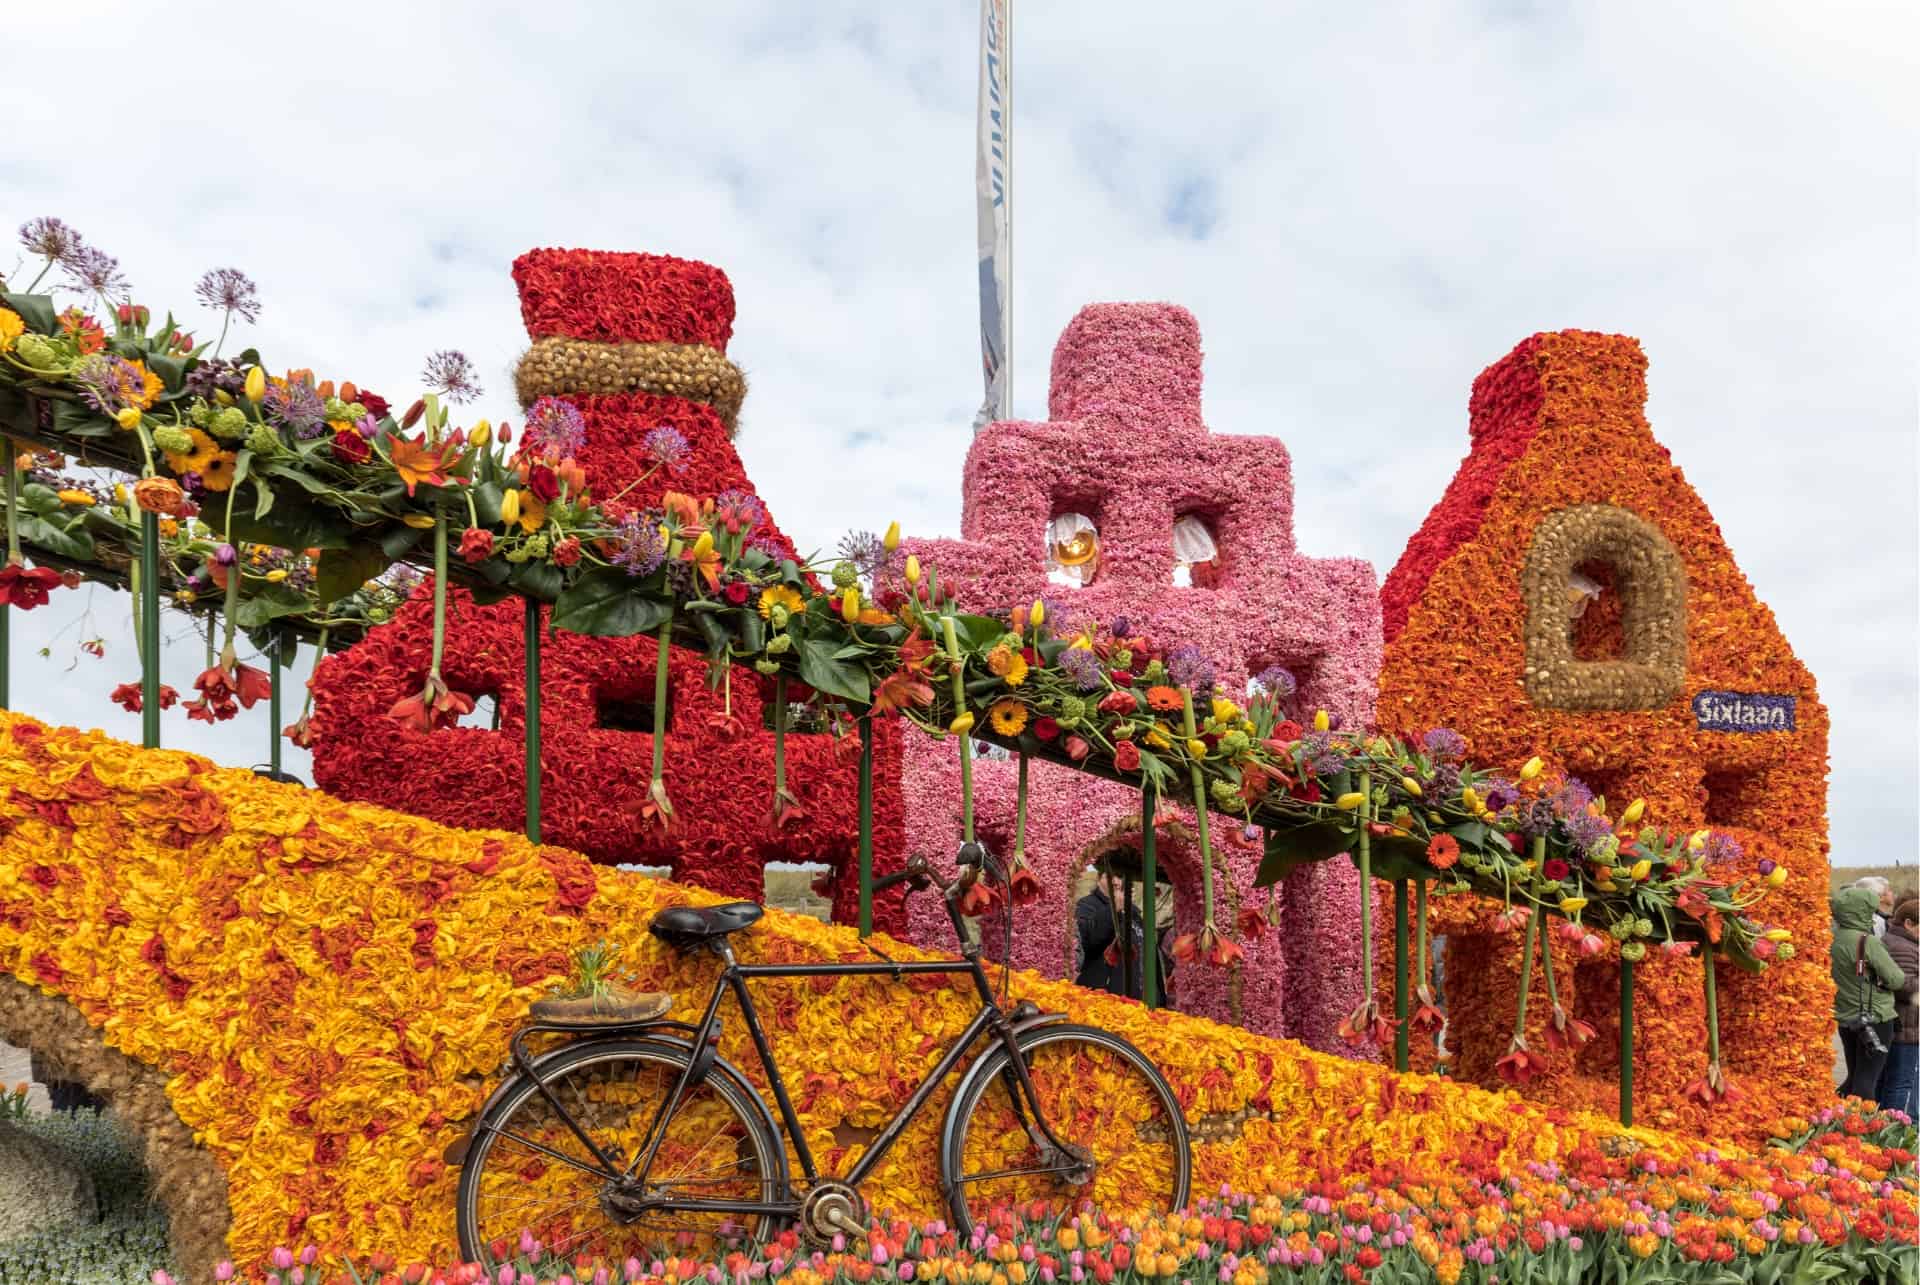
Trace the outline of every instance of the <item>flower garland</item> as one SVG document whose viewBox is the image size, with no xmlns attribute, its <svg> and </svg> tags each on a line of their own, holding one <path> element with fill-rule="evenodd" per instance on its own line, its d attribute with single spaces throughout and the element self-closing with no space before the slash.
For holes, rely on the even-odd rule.
<svg viewBox="0 0 1920 1285">
<path fill-rule="evenodd" d="M 1617 1092 L 1618 957 L 1637 957 L 1636 1118 L 1663 1126 L 1753 1138 L 1781 1113 L 1807 1114 L 1829 1094 L 1831 985 L 1827 975 L 1825 792 L 1827 719 L 1810 677 L 1738 570 L 1709 512 L 1653 436 L 1644 414 L 1645 358 L 1630 338 L 1573 331 L 1531 337 L 1474 382 L 1471 454 L 1385 584 L 1388 641 L 1378 703 L 1383 728 L 1410 736 L 1437 722 L 1458 730 L 1477 754 L 1511 762 L 1537 753 L 1616 807 L 1629 799 L 1670 839 L 1710 824 L 1715 834 L 1693 853 L 1718 879 L 1792 881 L 1769 901 L 1769 919 L 1799 947 L 1792 959 L 1763 933 L 1754 948 L 1775 962 L 1762 979 L 1717 966 L 1717 1015 L 1723 1058 L 1702 1057 L 1713 1036 L 1697 943 L 1651 946 L 1561 924 L 1538 935 L 1561 984 L 1559 1006 L 1546 993 L 1544 969 L 1525 979 L 1519 943 L 1526 921 L 1497 918 L 1462 900 L 1436 905 L 1434 931 L 1445 935 L 1444 984 L 1459 1074 L 1488 1083 L 1517 1038 L 1510 1022 L 1523 989 L 1532 995 L 1521 1038 L 1541 1063 L 1527 1091 L 1553 1102 L 1607 1108 Z M 1541 632 L 1553 606 L 1531 557 L 1544 537 L 1557 546 L 1556 568 L 1604 550 L 1575 550 L 1555 529 L 1580 512 L 1606 512 L 1608 526 L 1668 545 L 1685 575 L 1683 673 L 1651 707 L 1624 689 L 1598 710 L 1590 692 L 1565 701 L 1521 683 L 1544 643 L 1566 650 L 1566 630 Z M 1796 730 L 1753 735 L 1701 730 L 1688 702 L 1696 691 L 1721 688 L 1778 693 L 1797 701 Z M 1584 1047 L 1550 1045 L 1555 1008 L 1597 1033 Z M 1576 684 L 1607 667 L 1569 664 L 1559 663 Z M 1624 637 L 1624 654 L 1673 652 Z M 1669 601 L 1637 619 L 1664 621 L 1681 608 Z M 1614 621 L 1607 594 L 1586 613 Z M 1571 659 L 1579 661 L 1588 629 L 1583 616 Z M 1432 1048 L 1416 1041 L 1416 1065 L 1431 1065 Z"/>
<path fill-rule="evenodd" d="M 622 941 L 639 985 L 675 995 L 675 1017 L 691 1016 L 713 979 L 709 960 L 676 954 L 648 937 L 642 926 L 666 905 L 717 901 L 710 894 L 592 865 L 577 854 L 499 833 L 454 828 L 272 782 L 173 750 L 144 751 L 108 738 L 0 713 L 0 971 L 73 1004 L 106 1044 L 164 1073 L 173 1109 L 227 1173 L 231 1257 L 263 1267 L 276 1244 L 312 1242 L 329 1265 L 378 1253 L 440 1264 L 451 1260 L 454 1174 L 437 1159 L 482 1101 L 511 1031 L 531 1001 L 568 973 L 573 950 L 604 937 Z M 1014 995 L 1121 1032 L 1165 1071 L 1195 1128 L 1195 1188 L 1267 1193 L 1359 1178 L 1448 1189 L 1637 1148 L 1636 1168 L 1686 1166 L 1697 1147 L 1659 1132 L 1622 1133 L 1606 1119 L 1334 1057 L 1021 974 Z M 857 977 L 767 983 L 758 997 L 814 1153 L 832 1170 L 849 1160 L 847 1132 L 873 1128 L 974 1011 L 969 986 L 944 980 L 904 985 Z M 935 1213 L 934 1114 L 923 1115 L 872 1178 L 875 1206 L 921 1217 Z M 855 932 L 776 912 L 735 942 L 748 962 L 864 958 Z M 729 1022 L 720 1051 L 743 1068 L 754 1065 L 743 1027 Z M 1761 1193 L 1775 1172 L 1744 1161 L 1726 1171 Z M 1878 1183 L 1866 1154 L 1848 1156 L 1856 1182 Z M 85 1061 L 57 1047 L 46 1051 L 69 1066 Z"/>
</svg>

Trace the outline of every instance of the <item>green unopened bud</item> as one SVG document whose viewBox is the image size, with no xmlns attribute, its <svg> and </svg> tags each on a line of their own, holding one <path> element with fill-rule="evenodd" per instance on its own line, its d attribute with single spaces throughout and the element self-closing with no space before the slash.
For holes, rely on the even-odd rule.
<svg viewBox="0 0 1920 1285">
<path fill-rule="evenodd" d="M 208 430 L 218 437 L 230 440 L 239 438 L 248 431 L 249 421 L 245 411 L 235 406 L 222 409 L 212 417 L 208 425 Z"/>
<path fill-rule="evenodd" d="M 367 617 L 371 622 L 376 624 L 383 623 L 389 619 L 391 613 L 384 607 L 372 607 L 367 612 Z"/>
<path fill-rule="evenodd" d="M 831 578 L 835 588 L 843 590 L 857 585 L 859 581 L 857 569 L 852 562 L 843 560 L 835 564 L 831 571 Z"/>
<path fill-rule="evenodd" d="M 1781 942 L 1776 947 L 1776 957 L 1781 960 L 1787 960 L 1793 958 L 1795 953 L 1795 948 L 1792 942 Z"/>
<path fill-rule="evenodd" d="M 1242 801 L 1238 788 L 1233 782 L 1225 780 L 1217 780 L 1209 787 L 1215 804 L 1235 810 Z"/>
<path fill-rule="evenodd" d="M 1634 926 L 1634 921 L 1630 919 L 1622 919 L 1612 922 L 1607 928 L 1608 934 L 1617 940 L 1623 941 L 1633 934 Z"/>
<path fill-rule="evenodd" d="M 1596 862 L 1609 863 L 1618 855 L 1619 843 L 1618 837 L 1608 834 L 1600 839 L 1589 851 L 1588 855 L 1590 859 Z"/>
<path fill-rule="evenodd" d="M 791 618 L 791 613 L 787 607 L 779 603 L 772 603 L 768 609 L 768 618 L 770 623 L 776 629 L 785 629 Z"/>
<path fill-rule="evenodd" d="M 1121 648 L 1114 651 L 1110 658 L 1112 665 L 1117 668 L 1130 668 L 1133 657 L 1130 649 Z"/>
<path fill-rule="evenodd" d="M 1246 734 L 1237 730 L 1229 732 L 1220 738 L 1218 748 L 1222 753 L 1230 756 L 1242 753 L 1248 748 L 1250 741 Z"/>
<path fill-rule="evenodd" d="M 1166 682 L 1167 673 L 1164 665 L 1160 660 L 1156 659 L 1149 663 L 1144 674 L 1145 681 L 1154 686 Z"/>
<path fill-rule="evenodd" d="M 58 348 L 45 337 L 35 334 L 24 334 L 18 338 L 14 346 L 15 353 L 24 364 L 43 370 L 55 369 L 60 365 Z"/>
<path fill-rule="evenodd" d="M 777 662 L 763 657 L 755 661 L 755 668 L 760 674 L 770 676 L 778 673 L 780 668 Z"/>
<path fill-rule="evenodd" d="M 767 643 L 765 649 L 769 655 L 778 655 L 786 653 L 792 646 L 792 637 L 785 633 L 777 633 Z"/>
<path fill-rule="evenodd" d="M 528 538 L 525 545 L 529 558 L 543 558 L 547 556 L 550 546 L 550 541 L 545 533 L 539 533 Z"/>
<path fill-rule="evenodd" d="M 346 418 L 355 423 L 366 417 L 368 413 L 366 408 L 362 403 L 354 402 L 346 406 L 347 413 Z"/>
<path fill-rule="evenodd" d="M 337 397 L 329 397 L 323 402 L 324 418 L 328 420 L 347 420 L 358 417 L 352 417 L 349 405 Z"/>
<path fill-rule="evenodd" d="M 1089 705 L 1084 698 L 1072 694 L 1063 698 L 1060 703 L 1060 721 L 1065 725 L 1071 726 L 1076 724 L 1087 716 Z"/>
<path fill-rule="evenodd" d="M 188 411 L 188 419 L 195 426 L 203 429 L 207 428 L 214 414 L 214 408 L 204 401 L 196 399 Z"/>
<path fill-rule="evenodd" d="M 1637 918 L 1634 922 L 1634 931 L 1636 936 L 1647 937 L 1652 936 L 1653 926 L 1649 918 Z"/>
<path fill-rule="evenodd" d="M 1643 959 L 1646 953 L 1646 947 L 1644 943 L 1633 941 L 1621 946 L 1621 958 L 1629 962 L 1637 962 Z"/>
<path fill-rule="evenodd" d="M 530 556 L 527 548 L 524 544 L 512 547 L 504 555 L 507 561 L 518 564 L 526 562 Z"/>
<path fill-rule="evenodd" d="M 164 452 L 177 455 L 190 453 L 193 449 L 193 438 L 187 429 L 174 425 L 163 425 L 153 429 L 151 435 L 154 445 Z"/>
<path fill-rule="evenodd" d="M 263 422 L 254 426 L 247 438 L 247 447 L 257 455 L 267 457 L 279 454 L 283 445 L 276 430 Z"/>
</svg>

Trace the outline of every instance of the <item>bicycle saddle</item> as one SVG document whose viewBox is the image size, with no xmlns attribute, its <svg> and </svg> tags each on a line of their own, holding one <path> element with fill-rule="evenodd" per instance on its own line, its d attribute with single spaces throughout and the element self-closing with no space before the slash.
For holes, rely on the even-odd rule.
<svg viewBox="0 0 1920 1285">
<path fill-rule="evenodd" d="M 735 902 L 706 907 L 679 906 L 666 909 L 655 915 L 650 924 L 652 934 L 680 950 L 692 949 L 710 940 L 747 928 L 763 916 L 762 906 L 752 902 Z"/>
</svg>

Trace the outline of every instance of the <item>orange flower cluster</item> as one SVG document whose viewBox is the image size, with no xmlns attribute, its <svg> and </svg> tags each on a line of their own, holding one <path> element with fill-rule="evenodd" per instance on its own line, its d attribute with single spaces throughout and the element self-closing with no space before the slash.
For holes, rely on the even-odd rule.
<svg viewBox="0 0 1920 1285">
<path fill-rule="evenodd" d="M 233 1258 L 256 1264 L 278 1243 L 315 1243 L 330 1262 L 382 1252 L 445 1263 L 452 1258 L 455 1177 L 439 1160 L 497 1077 L 509 1033 L 539 995 L 568 972 L 573 950 L 603 937 L 621 941 L 642 986 L 674 993 L 676 1018 L 693 1018 L 712 981 L 712 960 L 678 957 L 644 932 L 651 915 L 667 905 L 715 901 L 705 893 L 593 865 L 580 855 L 497 832 L 460 830 L 211 766 L 205 760 L 0 714 L 0 971 L 71 1001 L 111 1046 L 166 1073 L 172 1106 L 228 1175 Z M 1330 1174 L 1368 1175 L 1383 1165 L 1417 1183 L 1459 1174 L 1486 1180 L 1616 1142 L 1607 1119 L 1336 1057 L 1021 973 L 1013 995 L 1123 1033 L 1163 1067 L 1196 1133 L 1194 1190 L 1299 1191 Z M 971 1016 L 975 1002 L 963 980 L 856 978 L 761 982 L 755 992 L 814 1151 L 829 1170 L 843 1173 L 865 1132 L 881 1125 Z M 874 1205 L 908 1215 L 938 1215 L 936 1111 L 922 1116 L 869 1183 Z M 867 958 L 852 930 L 774 912 L 737 940 L 746 961 Z M 723 1054 L 759 1078 L 741 1023 L 727 1022 Z M 1690 1154 L 1684 1139 L 1643 1131 L 1637 1142 L 1665 1161 Z M 910 946 L 885 942 L 894 958 L 926 957 Z"/>
<path fill-rule="evenodd" d="M 1413 736 L 1436 724 L 1460 731 L 1479 762 L 1518 762 L 1534 754 L 1619 804 L 1644 797 L 1647 823 L 1682 832 L 1709 825 L 1736 838 L 1743 852 L 1726 862 L 1727 877 L 1752 876 L 1765 860 L 1786 868 L 1788 884 L 1767 900 L 1767 920 L 1791 931 L 1797 952 L 1757 977 L 1719 966 L 1719 1010 L 1726 1069 L 1743 1095 L 1705 1107 L 1684 1094 L 1706 1069 L 1701 962 L 1654 951 L 1637 967 L 1636 1121 L 1720 1137 L 1753 1139 L 1782 1114 L 1809 1114 L 1830 1097 L 1831 985 L 1828 976 L 1826 792 L 1828 719 L 1810 676 L 1736 566 L 1708 509 L 1654 437 L 1644 414 L 1646 360 L 1631 338 L 1570 331 L 1530 338 L 1476 380 L 1472 409 L 1473 451 L 1382 590 L 1390 621 L 1377 710 L 1382 729 Z M 1546 709 L 1529 702 L 1524 575 L 1541 523 L 1581 505 L 1622 509 L 1658 530 L 1685 566 L 1685 672 L 1680 691 L 1654 709 Z M 1522 935 L 1495 928 L 1485 907 L 1454 898 L 1436 905 L 1434 931 L 1445 935 L 1444 984 L 1460 1075 L 1488 1083 L 1513 1030 Z M 1612 945 L 1587 958 L 1554 933 L 1550 939 L 1566 1011 L 1596 1028 L 1599 1037 L 1577 1050 L 1547 1051 L 1545 978 L 1534 970 L 1527 1039 L 1549 1064 L 1526 1091 L 1556 1105 L 1615 1109 L 1618 1089 L 1618 953 Z M 1699 692 L 1720 690 L 1792 697 L 1798 703 L 1794 730 L 1744 733 L 1700 730 L 1690 703 Z M 1576 658 L 1605 657 L 1607 624 L 1620 618 L 1605 593 L 1575 629 Z M 1610 568 L 1588 568 L 1605 585 Z"/>
</svg>

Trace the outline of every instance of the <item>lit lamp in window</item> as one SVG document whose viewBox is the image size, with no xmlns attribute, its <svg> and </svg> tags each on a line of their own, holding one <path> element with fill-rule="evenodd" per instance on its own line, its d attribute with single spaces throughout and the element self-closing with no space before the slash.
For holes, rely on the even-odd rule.
<svg viewBox="0 0 1920 1285">
<path fill-rule="evenodd" d="M 1050 583 L 1077 588 L 1092 582 L 1097 576 L 1100 554 L 1097 528 L 1091 519 L 1079 513 L 1065 513 L 1052 518 L 1047 529 L 1047 574 Z"/>
<path fill-rule="evenodd" d="M 1196 515 L 1188 514 L 1176 519 L 1173 531 L 1173 548 L 1175 560 L 1173 583 L 1178 586 L 1214 587 L 1218 579 L 1218 551 L 1214 540 L 1204 521 Z"/>
<path fill-rule="evenodd" d="M 1603 590 L 1603 585 L 1586 575 L 1576 570 L 1569 574 L 1566 596 L 1567 615 L 1569 622 L 1579 619 L 1591 604 L 1599 598 Z"/>
</svg>

